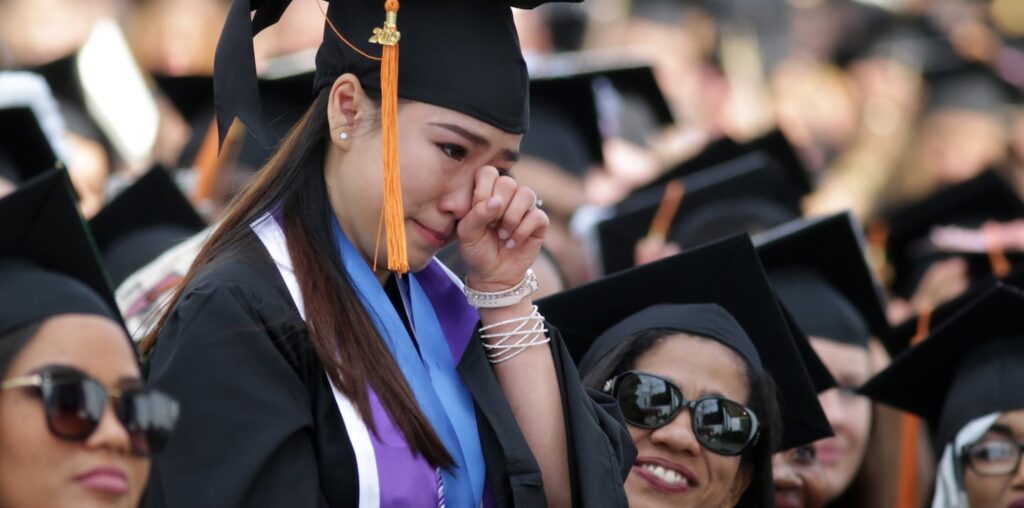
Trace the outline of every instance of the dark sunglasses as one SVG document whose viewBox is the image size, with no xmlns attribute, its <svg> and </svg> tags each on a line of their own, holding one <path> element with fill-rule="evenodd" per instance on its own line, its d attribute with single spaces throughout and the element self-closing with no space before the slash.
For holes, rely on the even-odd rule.
<svg viewBox="0 0 1024 508">
<path fill-rule="evenodd" d="M 108 399 L 112 401 L 115 414 L 127 432 L 130 439 L 131 452 L 138 456 L 150 456 L 163 448 L 173 430 L 179 414 L 179 404 L 164 393 L 143 389 L 116 390 L 107 388 L 97 381 L 83 374 L 43 372 L 10 379 L 0 383 L 0 390 L 31 388 L 42 400 L 49 430 L 56 437 L 67 440 L 82 442 L 88 439 L 99 425 Z"/>
<path fill-rule="evenodd" d="M 759 435 L 759 422 L 753 411 L 736 402 L 720 397 L 704 397 L 694 401 L 686 400 L 677 386 L 667 379 L 651 374 L 629 371 L 608 380 L 603 391 L 613 396 L 618 402 L 625 420 L 634 426 L 649 429 L 656 429 L 667 425 L 685 408 L 691 411 L 691 424 L 697 440 L 705 448 L 717 454 L 730 456 L 737 455 L 756 443 Z"/>
</svg>

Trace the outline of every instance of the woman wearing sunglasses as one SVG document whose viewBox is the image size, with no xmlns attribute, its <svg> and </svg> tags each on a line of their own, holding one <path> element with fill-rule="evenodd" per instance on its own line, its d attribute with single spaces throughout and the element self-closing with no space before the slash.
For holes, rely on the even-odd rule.
<svg viewBox="0 0 1024 508">
<path fill-rule="evenodd" d="M 876 400 L 922 416 L 935 431 L 933 435 L 940 458 L 932 508 L 1024 508 L 1024 469 L 1021 458 L 1024 445 L 1024 323 L 1015 317 L 1024 312 L 1024 291 L 1007 286 L 997 286 L 969 304 L 922 342 L 897 358 L 891 365 L 869 381 L 860 391 Z"/>
<path fill-rule="evenodd" d="M 809 443 L 829 432 L 810 380 L 799 364 L 801 356 L 777 307 L 748 238 L 737 237 L 625 272 L 538 302 L 548 317 L 578 349 L 589 346 L 579 365 L 585 384 L 615 399 L 627 423 L 638 454 L 625 486 L 631 507 L 772 506 L 773 498 L 771 461 L 778 444 L 788 447 Z M 787 394 L 786 414 L 802 425 L 782 426 L 780 420 L 775 377 L 780 391 Z M 791 429 L 816 429 L 799 438 Z M 806 407 L 817 409 L 803 422 Z M 629 300 L 615 297 L 633 291 Z M 756 341 L 747 331 L 757 331 Z"/>
<path fill-rule="evenodd" d="M 0 507 L 137 507 L 149 475 L 150 456 L 162 447 L 173 428 L 178 410 L 176 403 L 164 395 L 145 389 L 133 348 L 110 295 L 72 199 L 64 172 L 55 172 L 0 201 L 0 216 L 13 219 L 0 240 L 0 245 L 21 253 L 34 253 L 30 259 L 13 257 L 13 252 L 0 252 L 0 369 Z M 19 231 L 21 223 L 31 225 L 31 229 Z"/>
</svg>

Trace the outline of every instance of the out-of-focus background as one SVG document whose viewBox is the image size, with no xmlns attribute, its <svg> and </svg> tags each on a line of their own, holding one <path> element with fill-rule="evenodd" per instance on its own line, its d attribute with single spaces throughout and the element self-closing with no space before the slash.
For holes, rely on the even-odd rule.
<svg viewBox="0 0 1024 508">
<path fill-rule="evenodd" d="M 583 4 L 556 4 L 514 14 L 533 80 L 533 120 L 516 177 L 538 189 L 554 222 L 543 262 L 556 288 L 575 285 L 737 231 L 757 232 L 794 217 L 851 209 L 862 222 L 877 272 L 892 297 L 890 316 L 894 323 L 964 292 L 975 275 L 973 256 L 987 254 L 980 270 L 1002 271 L 992 259 L 1012 262 L 1024 244 L 1023 208 L 1018 202 L 963 218 L 955 214 L 973 188 L 991 180 L 1000 191 L 983 190 L 978 201 L 992 203 L 985 192 L 1019 194 L 1024 185 L 1024 2 L 1019 0 L 589 0 Z M 115 226 L 97 236 L 106 257 L 124 216 L 177 215 L 152 221 L 175 224 L 174 234 L 116 271 L 115 285 L 218 217 L 232 195 L 256 174 L 274 147 L 260 145 L 236 124 L 219 154 L 213 116 L 213 69 L 216 44 L 229 4 L 227 0 L 3 0 L 0 4 L 0 107 L 6 117 L 0 142 L 0 195 L 56 162 L 69 169 L 84 217 Z M 274 131 L 282 136 L 311 100 L 313 57 L 323 37 L 322 1 L 293 0 L 282 21 L 256 37 L 255 48 L 265 109 Z M 193 210 L 171 211 L 166 199 L 144 198 L 102 214 L 123 191 L 154 170 L 166 175 Z M 734 178 L 764 166 L 777 169 L 765 182 Z"/>
</svg>

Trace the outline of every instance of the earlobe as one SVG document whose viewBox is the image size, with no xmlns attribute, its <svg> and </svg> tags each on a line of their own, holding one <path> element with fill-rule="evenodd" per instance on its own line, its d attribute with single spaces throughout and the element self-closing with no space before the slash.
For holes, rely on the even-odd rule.
<svg viewBox="0 0 1024 508">
<path fill-rule="evenodd" d="M 332 86 L 328 105 L 328 118 L 333 141 L 339 145 L 347 143 L 355 127 L 359 117 L 359 109 L 365 96 L 361 85 L 356 77 L 349 72 L 339 77 Z"/>
</svg>

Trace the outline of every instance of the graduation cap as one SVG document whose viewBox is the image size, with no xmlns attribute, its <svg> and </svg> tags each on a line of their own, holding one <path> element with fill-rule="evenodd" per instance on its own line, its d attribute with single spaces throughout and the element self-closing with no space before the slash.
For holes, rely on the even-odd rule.
<svg viewBox="0 0 1024 508">
<path fill-rule="evenodd" d="M 601 164 L 603 160 L 602 138 L 598 125 L 598 116 L 592 86 L 592 77 L 588 75 L 569 75 L 556 77 L 532 78 L 530 84 L 530 129 L 523 139 L 521 149 L 522 154 L 545 160 L 574 175 L 581 177 L 592 164 Z"/>
<path fill-rule="evenodd" d="M 938 429 L 935 436 L 938 449 L 950 442 L 964 424 L 990 412 L 1024 408 L 1024 325 L 1024 321 L 1015 318 L 1024 312 L 1024 292 L 1016 288 L 997 284 L 949 320 L 922 342 L 896 358 L 891 365 L 874 377 L 859 390 L 875 400 L 921 416 Z"/>
<path fill-rule="evenodd" d="M 872 27 L 866 32 L 870 35 L 861 42 L 859 48 L 852 48 L 848 56 L 849 60 L 872 58 L 882 58 L 896 61 L 908 67 L 925 74 L 946 72 L 961 66 L 963 62 L 949 38 L 928 17 L 886 14 L 882 16 L 873 16 Z"/>
<path fill-rule="evenodd" d="M 129 164 L 138 162 L 148 157 L 158 135 L 159 123 L 159 112 L 149 86 L 137 65 L 125 38 L 116 21 L 107 19 L 96 22 L 88 39 L 80 49 L 55 61 L 29 69 L 44 76 L 58 101 L 69 130 L 99 142 Z"/>
<path fill-rule="evenodd" d="M 797 220 L 761 234 L 755 237 L 759 255 L 781 300 L 803 331 L 812 336 L 867 348 L 869 336 L 873 335 L 887 343 L 892 333 L 887 319 L 884 293 L 866 259 L 865 244 L 860 224 L 850 211 L 817 218 Z"/>
<path fill-rule="evenodd" d="M 102 209 L 90 222 L 92 232 L 109 268 L 114 284 L 118 286 L 133 273 L 144 266 L 181 241 L 201 231 L 206 225 L 165 170 L 160 167 L 154 167 L 136 181 Z"/>
<path fill-rule="evenodd" d="M 265 147 L 251 132 L 243 143 L 238 159 L 241 168 L 253 170 L 260 169 L 269 159 L 277 145 L 302 116 L 314 99 L 313 92 L 314 72 L 310 71 L 292 75 L 257 80 L 263 103 L 263 112 L 268 121 L 268 139 Z M 178 166 L 192 167 L 213 124 L 215 113 L 213 76 L 155 76 L 155 81 L 157 85 L 191 126 L 191 136 L 178 157 Z"/>
<path fill-rule="evenodd" d="M 605 137 L 621 137 L 639 145 L 645 145 L 649 137 L 662 128 L 673 125 L 675 121 L 671 108 L 660 88 L 650 63 L 614 53 L 587 52 L 550 55 L 542 58 L 532 58 L 529 62 L 530 72 L 534 79 L 545 80 L 571 78 L 590 81 L 596 103 L 601 134 Z"/>
<path fill-rule="evenodd" d="M 990 290 L 996 281 L 990 277 L 973 281 L 963 293 L 933 309 L 929 309 L 916 315 L 893 327 L 892 338 L 893 348 L 889 350 L 891 355 L 895 356 L 908 348 L 919 340 L 925 338 L 931 330 L 936 329 L 949 320 L 958 312 Z M 998 279 L 999 283 L 1018 288 L 1024 288 L 1024 265 L 1016 265 L 1009 274 Z"/>
<path fill-rule="evenodd" d="M 644 188 L 652 188 L 661 186 L 674 179 L 679 178 L 754 152 L 761 152 L 775 160 L 784 171 L 793 192 L 800 198 L 813 190 L 810 174 L 793 147 L 780 130 L 776 130 L 741 145 L 727 137 L 711 142 L 699 153 L 693 157 L 676 165 L 648 184 Z"/>
<path fill-rule="evenodd" d="M 65 171 L 53 169 L 25 184 L 13 193 L 0 200 L 0 217 L 4 217 L 4 227 L 0 233 L 0 313 L 0 335 L 56 314 L 71 313 L 100 314 L 123 324 L 96 250 L 73 198 L 71 183 Z"/>
<path fill-rule="evenodd" d="M 668 195 L 672 187 L 653 188 L 639 191 L 616 205 L 615 216 L 598 224 L 597 229 L 602 265 L 605 273 L 611 273 L 634 266 L 636 243 L 652 232 L 684 247 L 691 247 L 737 233 L 761 231 L 800 216 L 799 198 L 792 192 L 783 172 L 774 161 L 761 153 L 751 153 L 692 174 L 677 181 L 682 190 L 677 196 Z M 676 210 L 672 213 L 671 206 L 674 200 Z"/>
<path fill-rule="evenodd" d="M 4 93 L 0 100 L 0 125 L 6 126 L 6 134 L 0 138 L 0 176 L 16 185 L 26 181 L 47 170 L 64 165 L 67 158 L 67 151 L 62 138 L 64 125 L 55 101 L 45 81 L 40 76 L 25 72 L 0 72 L 0 88 Z"/>
<path fill-rule="evenodd" d="M 780 449 L 787 449 L 832 435 L 831 430 L 818 402 L 815 389 L 786 321 L 777 303 L 749 238 L 744 235 L 734 237 L 624 272 L 539 300 L 537 304 L 546 320 L 558 328 L 570 352 L 584 374 L 627 336 L 605 333 L 634 314 L 659 304 L 715 304 L 741 326 L 747 337 L 736 335 L 714 338 L 732 348 L 756 368 L 759 363 L 773 377 L 779 388 L 784 427 Z"/>
<path fill-rule="evenodd" d="M 871 226 L 885 229 L 886 261 L 892 272 L 891 292 L 900 296 L 910 297 L 932 263 L 955 256 L 962 256 L 968 261 L 970 280 L 982 280 L 1005 274 L 1012 263 L 1020 260 L 1021 255 L 996 252 L 957 252 L 941 250 L 932 242 L 930 235 L 936 226 L 955 226 L 977 228 L 987 221 L 1006 221 L 1024 217 L 1024 205 L 1013 189 L 996 172 L 989 170 L 969 180 L 949 187 L 918 202 L 886 214 Z"/>
<path fill-rule="evenodd" d="M 953 68 L 929 73 L 925 76 L 929 86 L 928 100 L 925 109 L 931 111 L 955 109 L 972 111 L 1001 117 L 1006 114 L 1007 107 L 1017 99 L 1019 91 L 989 68 L 981 64 L 973 63 L 966 63 Z"/>
</svg>

